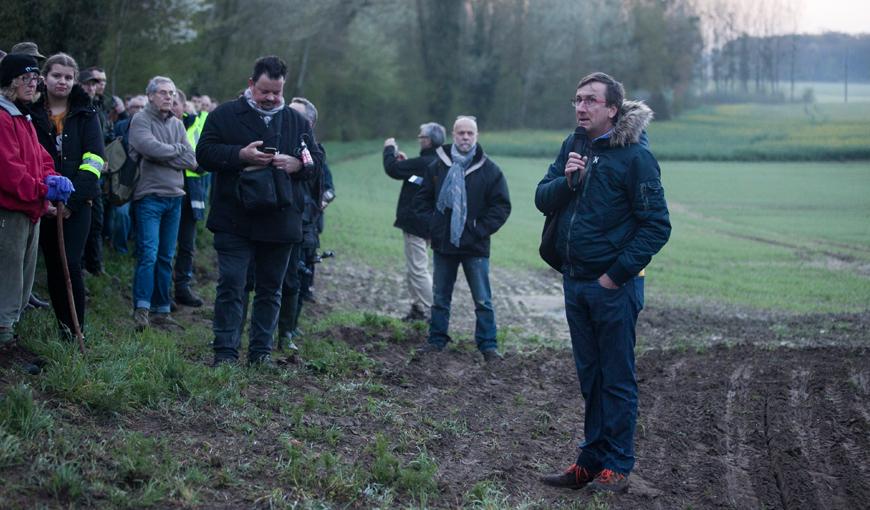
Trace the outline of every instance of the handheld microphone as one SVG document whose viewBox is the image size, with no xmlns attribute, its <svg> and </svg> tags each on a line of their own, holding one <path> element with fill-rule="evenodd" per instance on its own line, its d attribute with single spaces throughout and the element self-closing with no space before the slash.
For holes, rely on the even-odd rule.
<svg viewBox="0 0 870 510">
<path fill-rule="evenodd" d="M 577 126 L 574 133 L 574 139 L 571 151 L 579 154 L 584 157 L 588 147 L 588 139 L 586 129 L 581 126 Z M 575 189 L 579 186 L 580 180 L 580 171 L 572 173 L 569 184 L 571 189 Z"/>
</svg>

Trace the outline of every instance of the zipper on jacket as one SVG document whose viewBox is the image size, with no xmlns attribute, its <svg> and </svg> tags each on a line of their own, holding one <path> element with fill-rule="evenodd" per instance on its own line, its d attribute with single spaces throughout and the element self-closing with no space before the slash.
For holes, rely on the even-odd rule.
<svg viewBox="0 0 870 510">
<path fill-rule="evenodd" d="M 589 170 L 584 178 L 583 189 L 579 197 L 575 197 L 575 206 L 570 220 L 566 246 L 566 262 L 570 262 L 570 256 L 571 238 L 573 230 L 573 226 L 578 210 L 580 207 L 580 200 L 585 198 L 587 189 L 588 189 L 592 174 L 592 167 L 590 166 Z M 591 154 L 589 155 L 597 158 L 597 155 Z"/>
</svg>

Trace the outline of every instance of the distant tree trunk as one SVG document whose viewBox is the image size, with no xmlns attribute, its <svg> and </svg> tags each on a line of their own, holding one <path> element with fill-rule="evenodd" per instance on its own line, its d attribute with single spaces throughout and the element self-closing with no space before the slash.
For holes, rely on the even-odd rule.
<svg viewBox="0 0 870 510">
<path fill-rule="evenodd" d="M 121 53 L 125 23 L 124 23 L 127 18 L 127 0 L 121 0 L 119 7 L 117 21 L 115 25 L 116 33 L 114 51 L 114 60 L 112 66 L 110 75 L 112 82 L 111 92 L 113 96 L 116 95 L 116 87 L 120 80 L 118 69 L 121 61 Z"/>
<path fill-rule="evenodd" d="M 305 40 L 301 64 L 294 95 L 299 96 L 304 96 L 304 81 L 308 64 L 311 37 L 309 37 Z"/>
</svg>

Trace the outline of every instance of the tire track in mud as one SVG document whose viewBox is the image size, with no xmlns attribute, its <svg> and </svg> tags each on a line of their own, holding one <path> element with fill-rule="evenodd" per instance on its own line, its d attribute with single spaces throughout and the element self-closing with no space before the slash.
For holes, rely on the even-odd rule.
<svg viewBox="0 0 870 510">
<path fill-rule="evenodd" d="M 743 400 L 748 394 L 748 383 L 752 374 L 751 366 L 741 362 L 731 373 L 728 379 L 723 420 L 725 451 L 723 458 L 726 470 L 725 480 L 730 503 L 737 508 L 759 508 L 759 501 L 754 492 L 750 492 L 749 488 L 753 487 L 752 480 L 749 474 L 750 456 L 746 450 L 747 436 L 745 425 L 737 416 L 748 406 Z"/>
</svg>

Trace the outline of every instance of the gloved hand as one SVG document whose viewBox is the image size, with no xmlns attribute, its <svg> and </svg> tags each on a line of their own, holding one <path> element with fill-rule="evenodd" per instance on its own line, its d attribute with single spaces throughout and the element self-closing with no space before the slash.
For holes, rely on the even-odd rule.
<svg viewBox="0 0 870 510">
<path fill-rule="evenodd" d="M 45 183 L 48 187 L 48 192 L 46 198 L 50 201 L 61 201 L 65 203 L 68 201 L 71 194 L 75 189 L 71 181 L 67 177 L 56 175 L 50 175 L 45 177 Z"/>
</svg>

